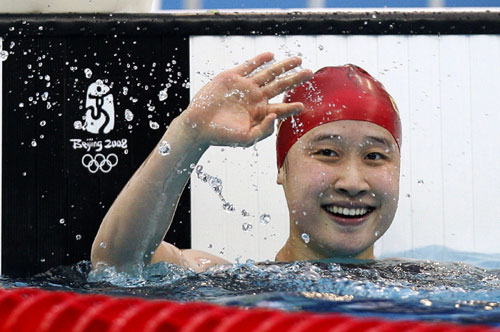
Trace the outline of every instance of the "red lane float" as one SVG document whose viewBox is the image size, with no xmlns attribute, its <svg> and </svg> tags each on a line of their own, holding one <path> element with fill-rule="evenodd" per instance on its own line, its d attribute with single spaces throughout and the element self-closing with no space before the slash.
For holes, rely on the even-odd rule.
<svg viewBox="0 0 500 332">
<path fill-rule="evenodd" d="M 155 332 L 169 331 L 178 332 L 227 332 L 232 331 L 251 332 L 255 331 L 262 332 L 272 331 L 303 332 L 319 331 L 334 332 L 354 332 L 358 331 L 383 332 L 431 332 L 440 331 L 463 332 L 500 332 L 500 329 L 486 326 L 464 326 L 448 323 L 434 323 L 415 321 L 392 321 L 370 318 L 356 318 L 341 314 L 293 313 L 267 309 L 245 309 L 198 302 L 178 303 L 169 301 L 114 297 L 103 295 L 84 295 L 70 292 L 50 291 L 28 288 L 7 290 L 0 288 L 0 332 L 111 332 L 130 332 L 134 331 Z"/>
</svg>

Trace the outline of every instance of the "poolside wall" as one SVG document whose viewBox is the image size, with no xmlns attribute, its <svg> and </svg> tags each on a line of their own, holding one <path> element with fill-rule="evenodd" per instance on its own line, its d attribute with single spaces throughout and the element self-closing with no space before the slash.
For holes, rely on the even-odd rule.
<svg viewBox="0 0 500 332">
<path fill-rule="evenodd" d="M 496 170 L 500 160 L 499 149 L 495 148 L 499 105 L 497 97 L 500 51 L 498 13 L 481 11 L 463 13 L 403 12 L 359 12 L 249 14 L 147 15 L 0 15 L 0 34 L 4 39 L 2 48 L 10 53 L 8 59 L 0 63 L 2 75 L 2 273 L 13 275 L 26 275 L 89 258 L 91 243 L 103 215 L 127 180 L 148 154 L 171 119 L 186 106 L 189 99 L 212 75 L 264 50 L 274 51 L 278 57 L 301 54 L 307 67 L 312 69 L 351 62 L 361 65 L 384 83 L 398 104 L 403 122 L 403 151 L 400 207 L 395 223 L 377 247 L 377 254 L 405 250 L 428 244 L 438 244 L 471 251 L 499 252 L 498 204 L 500 180 Z M 281 189 L 275 185 L 274 142 L 267 140 L 245 150 L 213 148 L 201 162 L 207 173 L 222 178 L 225 198 L 239 209 L 245 209 L 254 216 L 247 218 L 223 211 L 218 196 L 204 183 L 193 177 L 190 203 L 189 192 L 181 200 L 182 207 L 169 236 L 180 245 L 210 251 L 230 259 L 271 259 L 287 237 L 287 215 Z M 96 134 L 80 128 L 88 104 L 89 87 L 99 79 L 112 89 L 115 126 L 113 130 Z M 107 172 L 100 170 L 94 173 L 84 165 L 84 156 L 89 153 L 93 159 L 103 151 L 118 156 L 118 164 Z M 90 142 L 127 140 L 127 149 L 117 145 L 98 151 L 96 146 L 86 149 L 75 144 L 75 139 Z M 257 217 L 263 213 L 271 214 L 270 224 L 261 225 Z M 252 223 L 253 227 L 248 233 L 241 230 L 244 222 Z M 160 96 L 167 87 L 167 100 Z M 127 109 L 135 115 L 127 118 Z M 192 237 L 189 229 L 191 211 Z"/>
</svg>

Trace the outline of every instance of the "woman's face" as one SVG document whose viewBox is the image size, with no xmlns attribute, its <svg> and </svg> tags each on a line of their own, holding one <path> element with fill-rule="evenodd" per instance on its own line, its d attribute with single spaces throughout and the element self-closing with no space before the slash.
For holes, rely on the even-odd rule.
<svg viewBox="0 0 500 332">
<path fill-rule="evenodd" d="M 289 244 L 294 243 L 295 256 L 301 259 L 318 259 L 332 257 L 348 257 L 371 258 L 374 242 L 384 234 L 391 224 L 397 208 L 399 188 L 400 155 L 398 147 L 392 135 L 385 129 L 372 123 L 363 121 L 343 120 L 321 125 L 304 134 L 289 150 L 285 162 L 278 175 L 278 183 L 283 185 L 289 210 L 291 226 Z"/>
</svg>

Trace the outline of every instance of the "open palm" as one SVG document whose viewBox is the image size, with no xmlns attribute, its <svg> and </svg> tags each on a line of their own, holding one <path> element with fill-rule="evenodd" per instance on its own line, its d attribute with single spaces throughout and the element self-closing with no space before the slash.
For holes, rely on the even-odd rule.
<svg viewBox="0 0 500 332">
<path fill-rule="evenodd" d="M 301 64 L 301 59 L 297 57 L 290 58 L 256 72 L 259 67 L 273 59 L 273 53 L 264 53 L 232 69 L 225 71 L 218 75 L 196 95 L 184 115 L 185 119 L 198 134 L 198 138 L 210 145 L 248 146 L 270 135 L 273 131 L 274 120 L 279 117 L 285 117 L 302 110 L 303 106 L 301 103 L 285 103 L 269 104 L 269 100 L 284 91 L 310 78 L 313 73 L 309 70 L 304 70 L 294 73 L 280 76 Z"/>
</svg>

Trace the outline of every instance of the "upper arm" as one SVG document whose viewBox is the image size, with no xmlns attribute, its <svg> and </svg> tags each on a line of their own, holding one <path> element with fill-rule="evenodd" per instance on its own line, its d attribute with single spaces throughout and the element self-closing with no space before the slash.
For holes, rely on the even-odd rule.
<svg viewBox="0 0 500 332">
<path fill-rule="evenodd" d="M 185 268 L 189 268 L 197 272 L 201 272 L 205 270 L 210 266 L 229 263 L 228 261 L 212 254 L 197 250 L 189 249 L 182 250 L 169 243 L 163 241 L 158 247 L 151 259 L 151 264 L 162 262 L 166 262 L 175 264 Z"/>
</svg>

